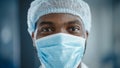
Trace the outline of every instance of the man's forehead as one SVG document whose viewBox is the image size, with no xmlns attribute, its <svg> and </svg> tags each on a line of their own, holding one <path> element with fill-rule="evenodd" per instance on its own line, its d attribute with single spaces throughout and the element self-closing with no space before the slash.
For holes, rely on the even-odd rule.
<svg viewBox="0 0 120 68">
<path fill-rule="evenodd" d="M 63 13 L 51 13 L 53 14 L 48 14 L 43 16 L 39 18 L 38 23 L 46 22 L 45 23 L 47 22 L 52 23 L 50 22 L 56 23 L 57 22 L 66 23 L 70 22 L 71 23 L 78 23 L 78 21 L 81 25 L 82 21 L 79 17 L 78 17 L 74 15 Z"/>
<path fill-rule="evenodd" d="M 40 21 L 42 22 L 38 23 L 40 26 L 48 24 L 46 25 L 52 25 L 59 24 L 57 22 L 47 21 Z M 81 25 L 81 22 L 78 20 L 72 20 L 74 21 L 70 21 L 61 23 L 59 23 L 65 25 L 76 24 Z"/>
<path fill-rule="evenodd" d="M 54 19 L 58 20 L 56 19 L 60 20 L 61 18 L 61 22 L 63 20 L 72 19 L 70 20 L 75 19 L 80 19 L 78 16 L 66 13 L 49 13 L 51 14 L 47 14 L 40 17 L 39 19 L 45 20 Z"/>
</svg>

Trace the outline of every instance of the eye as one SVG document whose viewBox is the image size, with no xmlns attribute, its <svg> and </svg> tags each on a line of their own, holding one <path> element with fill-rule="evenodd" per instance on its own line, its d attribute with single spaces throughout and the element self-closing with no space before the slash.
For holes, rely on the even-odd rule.
<svg viewBox="0 0 120 68">
<path fill-rule="evenodd" d="M 41 27 L 41 32 L 44 33 L 53 32 L 54 30 L 54 28 L 52 27 L 43 27 L 42 29 Z"/>
<path fill-rule="evenodd" d="M 80 27 L 76 26 L 72 26 L 68 28 L 68 31 L 71 32 L 80 32 Z"/>
</svg>

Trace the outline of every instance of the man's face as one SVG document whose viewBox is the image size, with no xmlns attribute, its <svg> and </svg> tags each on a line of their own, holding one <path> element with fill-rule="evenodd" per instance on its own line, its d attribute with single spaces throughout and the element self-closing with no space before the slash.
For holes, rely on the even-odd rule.
<svg viewBox="0 0 120 68">
<path fill-rule="evenodd" d="M 87 39 L 88 34 L 87 31 L 86 31 L 81 19 L 78 17 L 70 14 L 58 13 L 51 13 L 53 14 L 48 14 L 41 17 L 40 17 L 38 21 L 37 21 L 35 33 L 34 31 L 32 35 L 33 40 L 34 38 L 38 39 L 46 36 L 58 33 L 65 33 L 77 36 L 82 37 Z"/>
</svg>

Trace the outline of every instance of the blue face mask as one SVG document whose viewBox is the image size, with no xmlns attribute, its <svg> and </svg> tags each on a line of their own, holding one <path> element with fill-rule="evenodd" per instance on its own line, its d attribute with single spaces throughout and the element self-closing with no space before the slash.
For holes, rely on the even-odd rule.
<svg viewBox="0 0 120 68">
<path fill-rule="evenodd" d="M 43 67 L 48 68 L 77 68 L 80 63 L 84 53 L 85 47 L 85 40 L 84 38 L 72 35 L 63 33 L 57 33 L 59 34 L 55 34 L 44 37 L 37 40 L 35 42 L 38 54 L 38 56 Z"/>
</svg>

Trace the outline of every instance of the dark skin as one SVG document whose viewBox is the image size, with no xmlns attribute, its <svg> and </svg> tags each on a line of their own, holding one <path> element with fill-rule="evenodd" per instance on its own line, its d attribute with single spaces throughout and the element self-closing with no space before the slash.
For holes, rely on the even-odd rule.
<svg viewBox="0 0 120 68">
<path fill-rule="evenodd" d="M 36 44 L 33 42 L 37 39 L 39 39 L 46 36 L 58 33 L 65 33 L 73 35 L 80 37 L 82 37 L 86 39 L 86 42 L 88 37 L 88 32 L 86 31 L 81 19 L 77 16 L 69 14 L 61 13 L 52 13 L 50 14 L 45 15 L 41 17 L 40 17 L 36 25 L 35 33 L 34 31 L 32 34 L 33 44 Z M 81 67 L 81 62 L 78 67 L 79 68 Z"/>
</svg>

